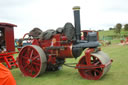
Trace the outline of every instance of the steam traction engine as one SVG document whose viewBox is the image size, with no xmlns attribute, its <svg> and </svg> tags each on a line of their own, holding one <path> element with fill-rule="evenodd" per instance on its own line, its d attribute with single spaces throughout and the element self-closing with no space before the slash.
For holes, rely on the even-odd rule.
<svg viewBox="0 0 128 85">
<path fill-rule="evenodd" d="M 80 24 L 80 7 L 74 7 L 73 9 L 74 11 L 75 27 L 70 23 L 66 23 L 64 27 L 63 28 L 59 28 L 55 31 L 51 30 L 45 31 L 47 32 L 42 32 L 40 29 L 36 28 L 29 32 L 28 35 L 34 39 L 29 39 L 29 42 L 32 42 L 32 45 L 28 45 L 23 47 L 20 51 L 19 55 L 18 60 L 19 67 L 21 71 L 25 76 L 36 77 L 40 75 L 46 71 L 52 71 L 59 70 L 61 66 L 65 63 L 65 59 L 68 58 L 75 58 L 79 57 L 84 51 L 84 56 L 81 57 L 78 63 L 75 67 L 79 72 L 82 77 L 86 79 L 93 80 L 97 80 L 101 78 L 109 69 L 111 65 L 112 60 L 108 57 L 108 55 L 101 51 L 99 47 L 98 37 L 96 32 L 91 32 L 81 31 Z M 81 39 L 81 32 L 83 32 L 85 38 Z M 86 33 L 86 37 L 85 35 Z"/>
</svg>

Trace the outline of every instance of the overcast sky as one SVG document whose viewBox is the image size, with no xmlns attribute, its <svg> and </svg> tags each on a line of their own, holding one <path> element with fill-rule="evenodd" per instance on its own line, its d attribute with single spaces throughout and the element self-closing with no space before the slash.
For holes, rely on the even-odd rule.
<svg viewBox="0 0 128 85">
<path fill-rule="evenodd" d="M 81 29 L 91 29 L 93 30 L 104 29 L 106 30 L 113 26 L 117 23 L 125 24 L 128 23 L 128 0 L 0 0 L 0 22 L 4 22 L 16 24 L 18 27 L 15 28 L 15 37 L 18 38 L 22 37 L 24 34 L 28 32 L 35 27 L 38 27 L 44 31 L 48 29 L 55 29 L 59 27 L 63 27 L 66 22 L 70 22 L 74 24 L 74 18 L 72 8 L 74 6 L 80 6 L 81 8 Z"/>
</svg>

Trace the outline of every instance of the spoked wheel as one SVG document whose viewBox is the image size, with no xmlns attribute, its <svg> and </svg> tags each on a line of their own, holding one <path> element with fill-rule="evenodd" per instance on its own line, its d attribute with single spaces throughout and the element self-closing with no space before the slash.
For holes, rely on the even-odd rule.
<svg viewBox="0 0 128 85">
<path fill-rule="evenodd" d="M 19 67 L 21 71 L 25 76 L 36 77 L 43 73 L 44 72 L 45 72 L 47 64 L 46 62 L 47 62 L 46 56 L 43 50 L 38 46 L 32 45 L 28 45 L 30 46 L 26 46 L 22 48 L 19 54 L 18 61 Z"/>
<path fill-rule="evenodd" d="M 109 64 L 111 61 L 109 57 L 104 53 L 101 51 L 100 51 L 96 53 L 92 53 L 91 56 L 91 61 L 90 61 L 92 66 L 98 66 L 100 67 L 93 68 L 79 69 L 78 70 L 81 76 L 86 79 L 91 80 L 97 80 L 101 78 L 109 69 L 111 65 L 112 64 Z M 85 57 L 86 59 L 86 56 L 83 56 L 80 60 L 78 64 L 85 65 L 87 65 L 86 61 Z M 99 66 L 103 65 L 106 67 L 103 68 Z"/>
</svg>

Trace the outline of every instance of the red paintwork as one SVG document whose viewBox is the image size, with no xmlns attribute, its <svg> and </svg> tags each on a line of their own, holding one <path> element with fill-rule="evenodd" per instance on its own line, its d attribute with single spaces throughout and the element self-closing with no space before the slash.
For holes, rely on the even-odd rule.
<svg viewBox="0 0 128 85">
<path fill-rule="evenodd" d="M 71 42 L 67 41 L 66 35 L 65 37 L 63 34 L 57 34 L 53 36 L 51 36 L 53 37 L 48 40 L 33 39 L 32 45 L 36 45 L 42 48 L 47 56 L 47 65 L 53 64 L 54 66 L 56 63 L 56 59 L 59 58 L 65 59 L 68 58 L 74 58 L 72 54 L 72 43 L 74 42 L 70 41 Z M 79 72 L 82 77 L 86 79 L 93 80 L 97 80 L 101 77 L 103 73 L 103 68 L 106 66 L 101 63 L 101 62 L 96 56 L 92 56 L 91 54 L 93 51 L 94 53 L 97 48 L 96 49 L 94 48 L 89 48 L 85 51 L 85 55 L 81 58 L 79 62 L 76 66 L 75 68 L 78 69 Z M 33 51 L 29 50 L 25 50 L 31 48 L 32 50 L 31 46 L 27 46 L 24 50 L 21 50 L 20 55 L 21 53 L 22 58 L 21 56 L 22 59 L 18 59 L 20 60 L 19 63 L 21 63 L 22 67 L 21 65 L 20 68 L 24 74 L 25 75 L 33 77 L 36 77 L 41 70 L 39 68 L 37 69 L 33 69 L 30 67 L 35 67 L 33 66 L 40 67 L 42 64 L 40 59 L 39 59 L 39 54 L 36 51 L 36 49 L 33 49 L 34 51 L 34 53 L 30 53 Z M 30 56 L 31 54 L 36 55 L 38 55 L 38 56 L 33 56 L 33 59 L 37 60 L 37 62 L 34 61 L 35 63 L 30 64 L 30 60 L 32 60 L 33 61 Z M 81 31 L 84 32 L 93 32 L 88 30 L 83 30 L 85 31 Z M 33 74 L 29 71 L 35 72 L 35 74 Z M 101 50 L 100 48 L 96 51 L 100 51 Z M 110 64 L 110 63 L 111 62 L 107 63 Z M 97 34 L 98 36 L 98 31 Z M 26 57 L 23 56 L 25 55 Z"/>
<path fill-rule="evenodd" d="M 41 40 L 34 40 L 32 44 L 33 45 L 37 45 L 42 47 L 40 48 L 44 48 L 42 49 L 51 56 L 53 57 L 60 58 L 64 58 L 62 59 L 69 58 L 73 58 L 72 51 L 72 42 L 66 43 L 61 44 L 63 43 L 61 42 L 66 42 L 67 40 L 66 36 L 59 34 L 54 35 L 51 39 L 47 40 L 39 41 Z M 62 47 L 64 48 L 56 49 L 52 50 L 52 49 L 47 50 L 46 51 L 47 47 Z M 48 58 L 51 59 L 48 61 L 52 60 L 50 61 L 53 62 L 52 59 Z"/>
<path fill-rule="evenodd" d="M 10 23 L 0 22 L 0 26 L 7 26 L 16 27 L 18 26 Z"/>
<path fill-rule="evenodd" d="M 49 55 L 48 63 L 55 64 L 56 64 L 56 57 L 51 57 L 53 56 Z"/>
<path fill-rule="evenodd" d="M 4 53 L 0 53 L 0 56 L 4 56 L 8 55 L 17 54 L 19 52 L 6 52 Z"/>
<path fill-rule="evenodd" d="M 128 37 L 126 37 L 126 42 L 128 42 Z"/>
<path fill-rule="evenodd" d="M 6 53 L 1 53 L 0 56 L 0 63 L 1 63 L 5 62 L 10 70 L 11 69 L 13 65 L 14 66 L 18 67 L 18 65 L 17 65 L 15 60 L 13 56 L 11 55 L 16 54 L 17 54 L 17 52 L 4 52 Z"/>
<path fill-rule="evenodd" d="M 5 40 L 6 50 L 8 52 L 15 51 L 14 40 L 14 32 L 13 27 L 16 27 L 16 25 L 8 23 L 0 23 L 0 28 L 4 30 L 4 36 Z"/>
<path fill-rule="evenodd" d="M 41 65 L 42 63 L 41 58 L 39 53 L 36 49 L 31 46 L 26 46 L 28 47 L 24 47 L 24 50 L 21 50 L 20 53 L 21 56 L 19 57 L 18 58 L 19 67 L 22 67 L 19 69 L 23 72 L 24 72 L 25 77 L 26 76 L 29 76 L 34 77 L 38 75 L 41 70 Z M 23 56 L 25 57 L 22 57 Z"/>
<path fill-rule="evenodd" d="M 86 38 L 84 34 L 86 32 L 88 35 L 88 32 L 93 32 L 92 30 L 83 30 L 81 31 L 83 34 L 81 37 L 82 40 L 86 40 Z M 97 32 L 97 40 L 99 40 L 99 33 L 97 31 L 93 31 L 96 32 Z"/>
<path fill-rule="evenodd" d="M 66 36 L 65 36 L 61 34 L 58 34 L 54 35 L 51 39 L 47 40 L 33 39 L 32 45 L 35 45 L 41 47 L 44 51 L 48 57 L 47 64 L 54 64 L 52 65 L 56 64 L 56 58 L 63 58 L 61 59 L 69 58 L 73 58 L 72 51 L 72 42 L 67 42 L 67 40 Z M 23 50 L 21 49 L 19 56 L 20 56 L 18 60 L 19 62 L 18 61 L 20 69 L 24 74 L 24 75 L 28 76 L 35 77 L 40 73 L 41 69 L 40 69 L 42 65 L 41 58 L 40 60 L 40 55 L 37 51 L 36 49 L 31 46 L 27 46 L 23 48 Z M 28 33 L 26 34 L 25 35 L 25 36 L 29 34 Z M 32 68 L 32 67 L 36 67 L 37 68 Z M 34 74 L 32 73 L 33 71 L 34 73 Z M 32 55 L 33 57 L 30 56 Z M 32 65 L 31 63 L 32 61 Z M 49 48 L 51 49 L 48 49 Z M 37 56 L 34 56 L 35 55 Z"/>
<path fill-rule="evenodd" d="M 11 69 L 13 65 L 14 66 L 18 67 L 18 65 L 17 65 L 15 60 L 13 56 L 13 54 L 16 54 L 18 52 L 15 52 L 14 39 L 14 29 L 12 28 L 17 27 L 16 25 L 8 23 L 0 23 L 0 29 L 3 30 L 4 36 L 3 35 L 2 39 L 5 40 L 5 46 L 6 48 L 5 49 L 7 50 L 1 53 L 0 54 L 0 63 L 1 63 L 5 62 L 7 65 L 9 69 Z"/>
<path fill-rule="evenodd" d="M 73 58 L 72 51 L 72 42 L 64 43 L 62 45 L 62 42 L 66 42 L 67 40 L 66 36 L 65 36 L 62 34 L 58 34 L 54 35 L 51 39 L 47 40 L 44 40 L 34 39 L 32 45 L 37 45 L 41 47 L 45 52 L 48 56 L 48 63 L 50 63 L 55 64 L 56 58 L 64 58 L 62 59 L 69 58 Z M 91 60 L 90 59 L 91 55 L 90 55 L 92 51 L 93 53 L 94 49 L 87 49 L 85 53 L 86 57 L 87 56 L 85 60 L 86 60 L 87 65 L 85 66 L 91 66 L 91 61 L 90 63 Z M 64 48 L 55 49 L 51 49 L 53 48 L 49 49 L 47 48 L 49 47 L 62 47 Z M 83 30 L 85 31 L 81 31 L 84 32 L 93 32 L 91 31 Z M 76 67 L 78 69 L 77 67 L 80 65 L 78 63 Z M 92 68 L 96 68 L 98 67 L 94 67 Z M 103 67 L 102 65 L 101 67 Z"/>
<path fill-rule="evenodd" d="M 27 43 L 32 43 L 33 41 L 33 39 L 29 38 L 27 38 Z M 23 40 L 25 40 L 25 37 L 30 35 L 28 34 L 30 33 L 27 33 L 23 36 Z"/>
<path fill-rule="evenodd" d="M 87 49 L 85 52 L 86 57 L 87 56 L 85 60 L 87 64 L 87 65 L 91 65 L 91 61 L 90 63 L 91 59 L 91 53 L 94 52 L 94 49 Z"/>
<path fill-rule="evenodd" d="M 98 57 L 90 54 L 93 52 L 95 52 L 95 49 L 93 48 L 89 48 L 85 51 L 85 55 L 82 57 L 81 58 L 79 61 L 79 62 L 76 66 L 76 70 L 77 68 L 79 72 L 82 77 L 89 80 L 97 80 L 101 78 L 103 73 L 104 68 L 113 62 L 113 60 L 112 60 L 106 64 L 105 65 L 101 63 L 101 61 L 97 58 Z M 100 51 L 102 49 L 99 48 L 98 50 Z"/>
<path fill-rule="evenodd" d="M 61 59 L 69 58 L 73 58 L 72 51 L 72 42 L 70 42 L 66 43 L 67 41 L 67 40 L 66 36 L 59 34 L 54 35 L 51 39 L 47 40 L 44 40 L 34 39 L 32 45 L 37 45 L 41 47 L 45 52 L 46 54 L 47 52 L 48 58 L 48 63 L 50 63 L 55 64 L 56 62 L 56 58 L 63 58 Z M 64 48 L 54 49 L 55 50 L 51 49 L 47 50 L 48 47 L 62 47 Z M 63 43 L 64 41 L 65 43 Z"/>
<path fill-rule="evenodd" d="M 76 70 L 77 68 L 79 72 L 82 77 L 89 80 L 97 80 L 101 77 L 103 73 L 102 74 L 103 70 L 102 72 L 103 69 L 100 69 L 106 67 L 102 64 L 101 63 L 99 60 L 96 60 L 96 56 L 92 56 L 91 53 L 95 51 L 95 49 L 90 48 L 92 49 L 88 49 L 85 51 L 85 55 L 82 57 L 81 58 L 79 61 L 79 62 L 76 66 Z"/>
<path fill-rule="evenodd" d="M 121 40 L 120 42 L 124 45 L 128 45 L 128 37 L 126 37 L 125 40 Z"/>
</svg>

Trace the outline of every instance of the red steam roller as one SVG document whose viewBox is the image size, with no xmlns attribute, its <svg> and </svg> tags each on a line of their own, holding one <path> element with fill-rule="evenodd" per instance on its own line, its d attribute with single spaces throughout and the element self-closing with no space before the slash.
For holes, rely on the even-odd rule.
<svg viewBox="0 0 128 85">
<path fill-rule="evenodd" d="M 31 42 L 30 45 L 23 46 L 19 53 L 18 61 L 19 67 L 21 71 L 25 76 L 36 77 L 42 74 L 46 71 L 54 71 L 58 70 L 64 65 L 71 66 L 67 64 L 65 64 L 65 59 L 68 58 L 78 58 L 83 52 L 84 54 L 85 55 L 81 57 L 78 63 L 74 66 L 73 67 L 78 70 L 82 78 L 83 77 L 85 79 L 92 80 L 96 80 L 100 79 L 103 75 L 107 73 L 111 66 L 112 61 L 107 54 L 104 53 L 99 47 L 100 45 L 98 41 L 98 33 L 93 31 L 81 31 L 80 22 L 80 8 L 79 6 L 75 6 L 73 9 L 74 11 L 74 15 L 75 27 L 70 23 L 66 23 L 63 28 L 59 28 L 56 30 L 51 29 L 44 32 L 38 28 L 35 28 L 28 33 L 29 38 L 23 38 L 28 41 L 26 42 Z M 82 40 L 81 37 L 81 33 L 82 35 Z"/>
</svg>

